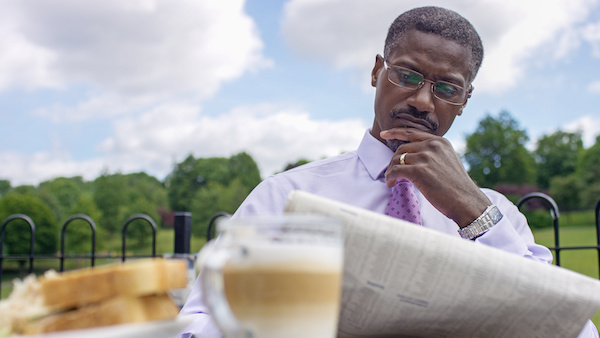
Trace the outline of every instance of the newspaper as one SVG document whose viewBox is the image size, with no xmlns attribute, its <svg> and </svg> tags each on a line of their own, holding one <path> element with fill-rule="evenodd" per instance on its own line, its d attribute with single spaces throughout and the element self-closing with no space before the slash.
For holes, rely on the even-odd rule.
<svg viewBox="0 0 600 338">
<path fill-rule="evenodd" d="M 577 337 L 585 324 L 600 308 L 600 281 L 557 266 L 541 263 L 474 242 L 462 239 L 386 216 L 300 191 L 290 193 L 286 212 L 323 214 L 341 219 L 345 222 L 345 257 L 342 299 L 338 337 Z"/>
</svg>

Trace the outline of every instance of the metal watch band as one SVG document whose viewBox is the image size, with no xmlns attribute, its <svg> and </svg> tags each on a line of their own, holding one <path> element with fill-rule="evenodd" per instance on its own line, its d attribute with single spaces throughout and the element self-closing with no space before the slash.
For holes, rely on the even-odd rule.
<svg viewBox="0 0 600 338">
<path fill-rule="evenodd" d="M 461 237 L 467 239 L 474 239 L 480 236 L 486 232 L 501 220 L 503 216 L 499 209 L 494 205 L 490 205 L 486 209 L 477 219 L 467 226 L 458 230 Z"/>
</svg>

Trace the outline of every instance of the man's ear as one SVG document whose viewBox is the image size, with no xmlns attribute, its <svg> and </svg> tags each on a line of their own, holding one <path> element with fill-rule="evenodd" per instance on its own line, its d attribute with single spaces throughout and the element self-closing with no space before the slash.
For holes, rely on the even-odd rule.
<svg viewBox="0 0 600 338">
<path fill-rule="evenodd" d="M 375 58 L 375 63 L 372 71 L 371 78 L 371 85 L 376 88 L 379 73 L 382 68 L 384 64 L 382 56 L 378 54 Z"/>
</svg>

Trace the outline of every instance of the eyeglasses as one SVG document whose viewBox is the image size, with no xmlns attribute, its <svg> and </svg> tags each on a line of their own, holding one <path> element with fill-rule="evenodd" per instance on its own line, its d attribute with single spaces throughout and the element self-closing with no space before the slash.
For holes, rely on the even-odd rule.
<svg viewBox="0 0 600 338">
<path fill-rule="evenodd" d="M 388 73 L 388 80 L 395 85 L 410 90 L 417 90 L 423 87 L 426 81 L 432 83 L 431 89 L 434 96 L 441 101 L 454 105 L 463 105 L 466 101 L 473 89 L 472 85 L 467 89 L 452 83 L 444 81 L 433 81 L 425 79 L 423 75 L 410 69 L 394 65 L 388 65 L 384 58 L 384 65 Z"/>
</svg>

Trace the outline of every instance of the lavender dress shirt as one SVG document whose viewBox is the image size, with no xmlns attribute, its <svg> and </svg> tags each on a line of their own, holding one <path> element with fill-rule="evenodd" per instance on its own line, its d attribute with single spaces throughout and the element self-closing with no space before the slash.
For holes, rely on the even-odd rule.
<svg viewBox="0 0 600 338">
<path fill-rule="evenodd" d="M 384 214 L 391 190 L 386 184 L 383 177 L 393 153 L 389 148 L 371 135 L 368 129 L 357 150 L 330 158 L 313 162 L 267 178 L 256 187 L 237 210 L 233 217 L 253 215 L 282 213 L 289 193 L 294 190 L 304 190 L 321 196 Z M 481 189 L 500 210 L 504 216 L 501 221 L 486 233 L 476 239 L 477 242 L 545 263 L 552 263 L 552 254 L 546 247 L 536 244 L 526 219 L 519 211 L 516 206 L 501 194 L 490 189 Z M 221 337 L 215 325 L 207 314 L 207 310 L 202 301 L 200 285 L 197 280 L 195 286 L 181 312 L 182 315 L 196 314 L 198 318 L 188 327 L 182 337 L 190 337 L 194 335 L 201 337 Z M 459 237 L 457 224 L 442 214 L 415 188 L 420 203 L 423 226 Z M 589 320 L 579 337 L 598 337 L 598 331 Z"/>
</svg>

